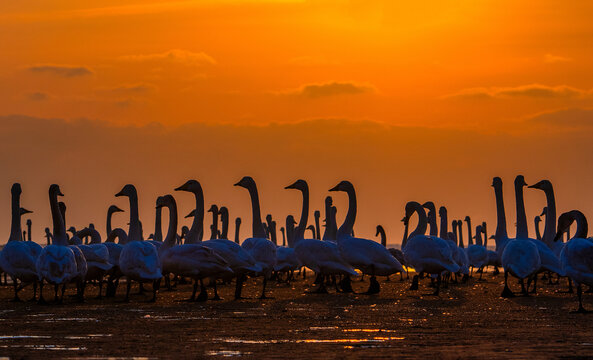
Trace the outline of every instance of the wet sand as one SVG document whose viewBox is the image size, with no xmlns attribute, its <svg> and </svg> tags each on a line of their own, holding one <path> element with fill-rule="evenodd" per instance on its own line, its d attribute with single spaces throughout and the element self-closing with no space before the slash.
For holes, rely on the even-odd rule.
<svg viewBox="0 0 593 360">
<path fill-rule="evenodd" d="M 503 278 L 502 274 L 494 277 L 489 273 L 484 276 L 485 281 L 470 280 L 467 284 L 451 285 L 442 291 L 439 297 L 422 295 L 432 292 L 427 280 L 423 280 L 419 291 L 407 291 L 410 282 L 399 282 L 395 276 L 389 283 L 381 279 L 382 293 L 376 296 L 335 294 L 331 288 L 328 295 L 311 295 L 302 293 L 312 278 L 298 281 L 290 285 L 271 283 L 269 293 L 274 299 L 232 301 L 234 285 L 220 286 L 218 291 L 225 300 L 202 303 L 189 303 L 182 301 L 191 294 L 191 285 L 179 285 L 176 292 L 160 291 L 157 303 L 146 303 L 151 294 L 133 296 L 130 303 L 121 303 L 124 288 L 120 285 L 116 299 L 95 300 L 96 287 L 89 286 L 86 303 L 78 304 L 67 298 L 64 305 L 39 305 L 27 302 L 11 303 L 12 289 L 7 287 L 0 288 L 0 355 L 12 358 L 95 358 L 118 357 L 177 358 L 214 358 L 231 357 L 254 358 L 474 358 L 593 358 L 593 315 L 570 314 L 577 306 L 574 295 L 559 293 L 559 285 L 544 285 L 537 296 L 500 299 Z M 258 297 L 261 287 L 260 280 L 249 279 L 243 296 Z M 585 307 L 593 310 L 593 295 L 585 294 Z M 364 291 L 369 283 L 354 281 L 355 291 Z M 33 291 L 27 287 L 20 296 L 24 299 L 31 297 Z"/>
</svg>

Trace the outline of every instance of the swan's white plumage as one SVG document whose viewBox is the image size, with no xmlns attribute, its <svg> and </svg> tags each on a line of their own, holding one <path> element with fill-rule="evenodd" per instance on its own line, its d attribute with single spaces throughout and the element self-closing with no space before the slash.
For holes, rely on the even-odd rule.
<svg viewBox="0 0 593 360">
<path fill-rule="evenodd" d="M 578 238 L 573 238 L 565 245 L 563 250 L 561 253 L 561 262 L 564 273 L 578 285 L 583 284 L 593 286 L 593 243 L 590 239 Z"/>
<path fill-rule="evenodd" d="M 406 263 L 418 272 L 426 272 L 432 274 L 438 274 L 446 270 L 454 273 L 460 271 L 460 266 L 454 261 L 451 249 L 445 240 L 437 237 L 422 235 L 417 235 L 407 240 L 406 246 L 403 250 L 406 259 Z"/>
<path fill-rule="evenodd" d="M 213 239 L 211 240 L 203 241 L 201 244 L 215 251 L 219 255 L 226 260 L 226 261 L 235 274 L 250 272 L 260 273 L 262 270 L 261 266 L 257 264 L 254 258 L 244 249 L 238 244 L 227 239 Z"/>
<path fill-rule="evenodd" d="M 301 263 L 308 268 L 316 272 L 326 275 L 341 275 L 348 274 L 354 276 L 358 275 L 355 270 L 343 259 L 336 244 L 330 241 L 325 241 L 314 239 L 300 239 L 296 244 L 294 250 L 296 255 Z"/>
<path fill-rule="evenodd" d="M 38 256 L 25 241 L 9 241 L 0 253 L 0 265 L 4 272 L 6 273 L 14 279 L 19 279 L 24 282 L 31 282 L 37 280 L 37 273 L 36 264 Z"/>
<path fill-rule="evenodd" d="M 241 245 L 254 259 L 258 265 L 262 268 L 262 272 L 266 274 L 270 274 L 274 269 L 277 260 L 276 247 L 272 242 L 265 238 L 247 238 Z"/>
<path fill-rule="evenodd" d="M 487 249 L 483 246 L 474 244 L 469 246 L 466 250 L 467 256 L 469 260 L 469 265 L 475 268 L 480 268 L 488 264 L 488 253 Z"/>
<path fill-rule="evenodd" d="M 44 280 L 51 284 L 63 284 L 69 282 L 77 276 L 78 274 L 76 259 L 74 253 L 70 247 L 58 245 L 50 245 L 45 247 L 44 247 L 36 263 L 36 268 L 39 280 Z"/>
<path fill-rule="evenodd" d="M 162 276 L 158 252 L 155 246 L 149 242 L 143 241 L 131 241 L 122 248 L 119 260 L 119 266 L 122 273 L 131 279 L 137 281 L 147 281 L 160 279 Z"/>
<path fill-rule="evenodd" d="M 534 243 L 526 240 L 512 239 L 506 245 L 501 257 L 501 263 L 505 271 L 520 279 L 523 279 L 535 274 L 540 270 L 541 262 L 538 250 Z"/>
</svg>

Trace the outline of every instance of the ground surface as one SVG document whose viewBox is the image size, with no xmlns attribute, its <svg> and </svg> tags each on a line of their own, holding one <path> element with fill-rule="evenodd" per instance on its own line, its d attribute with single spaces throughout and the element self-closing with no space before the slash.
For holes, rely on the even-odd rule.
<svg viewBox="0 0 593 360">
<path fill-rule="evenodd" d="M 545 285 L 535 297 L 519 297 L 508 300 L 499 298 L 503 277 L 486 274 L 484 283 L 473 279 L 467 284 L 450 286 L 438 297 L 421 295 L 432 291 L 423 280 L 419 291 L 408 292 L 409 282 L 381 280 L 382 292 L 377 296 L 335 294 L 321 295 L 306 295 L 302 292 L 311 278 L 290 285 L 272 284 L 269 291 L 276 299 L 232 301 L 233 286 L 221 286 L 219 291 L 224 300 L 204 303 L 188 303 L 180 301 L 190 296 L 190 285 L 180 285 L 175 292 L 161 291 L 155 304 L 144 303 L 150 296 L 133 296 L 131 303 L 121 303 L 124 294 L 118 293 L 117 299 L 95 300 L 96 288 L 90 287 L 85 304 L 77 304 L 68 299 L 64 305 L 38 305 L 34 303 L 11 303 L 11 288 L 0 288 L 0 355 L 12 358 L 94 358 L 117 357 L 180 358 L 217 358 L 226 356 L 248 358 L 487 358 L 572 358 L 593 357 L 593 315 L 570 314 L 577 306 L 572 295 L 558 293 L 559 286 Z M 250 278 L 243 295 L 255 297 L 259 294 L 261 283 Z M 593 310 L 593 295 L 585 295 L 585 306 Z M 355 291 L 363 291 L 369 283 L 354 282 Z M 23 299 L 31 296 L 31 289 L 22 292 Z"/>
</svg>

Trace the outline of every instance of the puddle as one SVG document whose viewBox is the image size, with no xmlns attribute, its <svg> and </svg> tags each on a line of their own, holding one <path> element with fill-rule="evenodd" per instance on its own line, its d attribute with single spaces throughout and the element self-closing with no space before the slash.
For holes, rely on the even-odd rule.
<svg viewBox="0 0 593 360">
<path fill-rule="evenodd" d="M 22 348 L 38 350 L 46 350 L 69 351 L 83 351 L 87 350 L 87 348 L 82 346 L 78 347 L 73 347 L 62 345 L 0 345 L 0 348 Z"/>
<path fill-rule="evenodd" d="M 377 336 L 372 338 L 360 339 L 352 338 L 330 339 L 282 339 L 260 340 L 254 340 L 234 338 L 223 339 L 219 338 L 212 340 L 216 341 L 228 343 L 253 344 L 269 344 L 292 343 L 322 343 L 332 344 L 345 343 L 354 344 L 377 343 L 395 340 L 404 340 L 406 337 L 381 337 Z"/>
<path fill-rule="evenodd" d="M 335 326 L 328 326 L 326 327 L 309 327 L 309 330 L 333 330 L 339 328 Z"/>
<path fill-rule="evenodd" d="M 179 321 L 198 320 L 211 320 L 211 318 L 203 317 L 188 317 L 180 316 L 158 315 L 152 315 L 148 314 L 141 317 L 143 318 L 148 319 L 159 321 Z"/>
<path fill-rule="evenodd" d="M 64 339 L 73 340 L 83 340 L 95 338 L 107 337 L 111 337 L 113 335 L 111 334 L 86 334 L 88 335 L 70 336 L 65 336 Z"/>
<path fill-rule="evenodd" d="M 249 355 L 252 353 L 250 352 L 246 352 L 227 350 L 221 350 L 219 351 L 207 351 L 204 355 L 211 356 L 234 357 L 237 356 Z"/>
<path fill-rule="evenodd" d="M 52 338 L 49 336 L 45 336 L 25 335 L 17 335 L 9 336 L 11 335 L 6 335 L 4 336 L 0 336 L 0 340 L 4 340 L 21 339 L 47 339 Z"/>
<path fill-rule="evenodd" d="M 396 330 L 387 329 L 361 328 L 355 328 L 351 329 L 343 329 L 343 332 L 363 332 L 367 333 L 384 332 L 396 332 Z"/>
<path fill-rule="evenodd" d="M 60 318 L 46 319 L 43 321 L 47 322 L 51 322 L 68 321 L 87 322 L 98 322 L 100 321 L 96 318 L 79 318 L 74 317 L 70 318 Z"/>
</svg>

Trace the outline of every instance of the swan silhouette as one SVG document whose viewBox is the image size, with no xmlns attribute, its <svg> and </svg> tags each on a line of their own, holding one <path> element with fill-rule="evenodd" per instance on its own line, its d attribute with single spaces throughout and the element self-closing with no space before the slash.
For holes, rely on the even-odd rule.
<svg viewBox="0 0 593 360">
<path fill-rule="evenodd" d="M 261 214 L 259 201 L 259 197 L 255 181 L 247 175 L 234 185 L 247 189 L 250 195 L 252 208 L 252 237 L 244 240 L 241 246 L 253 257 L 262 268 L 263 282 L 262 293 L 260 299 L 266 299 L 265 291 L 268 280 L 276 264 L 277 257 L 276 252 L 276 245 L 266 238 L 266 234 L 261 219 Z"/>
<path fill-rule="evenodd" d="M 44 304 L 45 300 L 43 296 L 43 282 L 46 281 L 55 287 L 55 300 L 62 303 L 66 284 L 76 277 L 78 273 L 76 259 L 73 250 L 69 247 L 63 218 L 58 203 L 57 196 L 63 196 L 58 185 L 52 184 L 49 189 L 49 194 L 50 206 L 53 223 L 53 231 L 52 244 L 43 248 L 37 260 L 36 265 L 37 272 L 40 283 L 39 303 Z M 62 285 L 61 297 L 58 297 L 58 285 Z"/>
<path fill-rule="evenodd" d="M 343 224 L 338 230 L 337 238 L 338 248 L 343 259 L 353 267 L 359 269 L 364 274 L 371 275 L 369 288 L 366 293 L 371 294 L 379 293 L 380 289 L 380 284 L 376 279 L 376 275 L 384 276 L 388 276 L 395 273 L 405 271 L 401 264 L 391 255 L 387 249 L 377 242 L 370 240 L 352 236 L 357 210 L 357 206 L 355 190 L 352 184 L 348 181 L 342 181 L 328 191 L 337 191 L 346 192 L 349 202 L 348 211 Z"/>
<path fill-rule="evenodd" d="M 129 295 L 131 288 L 131 281 L 136 281 L 140 283 L 148 282 L 152 282 L 153 286 L 153 296 L 150 302 L 155 302 L 161 279 L 163 277 L 157 249 L 152 243 L 142 240 L 138 209 L 138 198 L 136 188 L 131 184 L 127 184 L 114 196 L 118 197 L 125 196 L 129 198 L 130 214 L 130 218 L 128 235 L 128 239 L 121 252 L 119 260 L 119 266 L 122 273 L 127 279 L 126 295 L 124 301 L 129 301 Z"/>
<path fill-rule="evenodd" d="M 185 191 L 194 194 L 196 206 L 195 207 L 195 215 L 190 229 L 185 238 L 185 243 L 187 244 L 196 243 L 202 241 L 203 235 L 204 211 L 204 199 L 202 187 L 198 181 L 191 179 L 179 187 L 175 188 L 175 191 Z"/>
<path fill-rule="evenodd" d="M 85 277 L 85 282 L 93 281 L 97 281 L 99 285 L 99 289 L 97 299 L 102 299 L 102 291 L 103 279 L 114 266 L 110 261 L 110 255 L 108 247 L 104 244 L 101 243 L 101 236 L 97 230 L 89 228 L 85 228 L 85 229 L 78 231 L 76 235 L 80 238 L 90 236 L 91 239 L 89 245 L 78 245 L 84 256 L 87 264 L 87 271 Z"/>
</svg>

